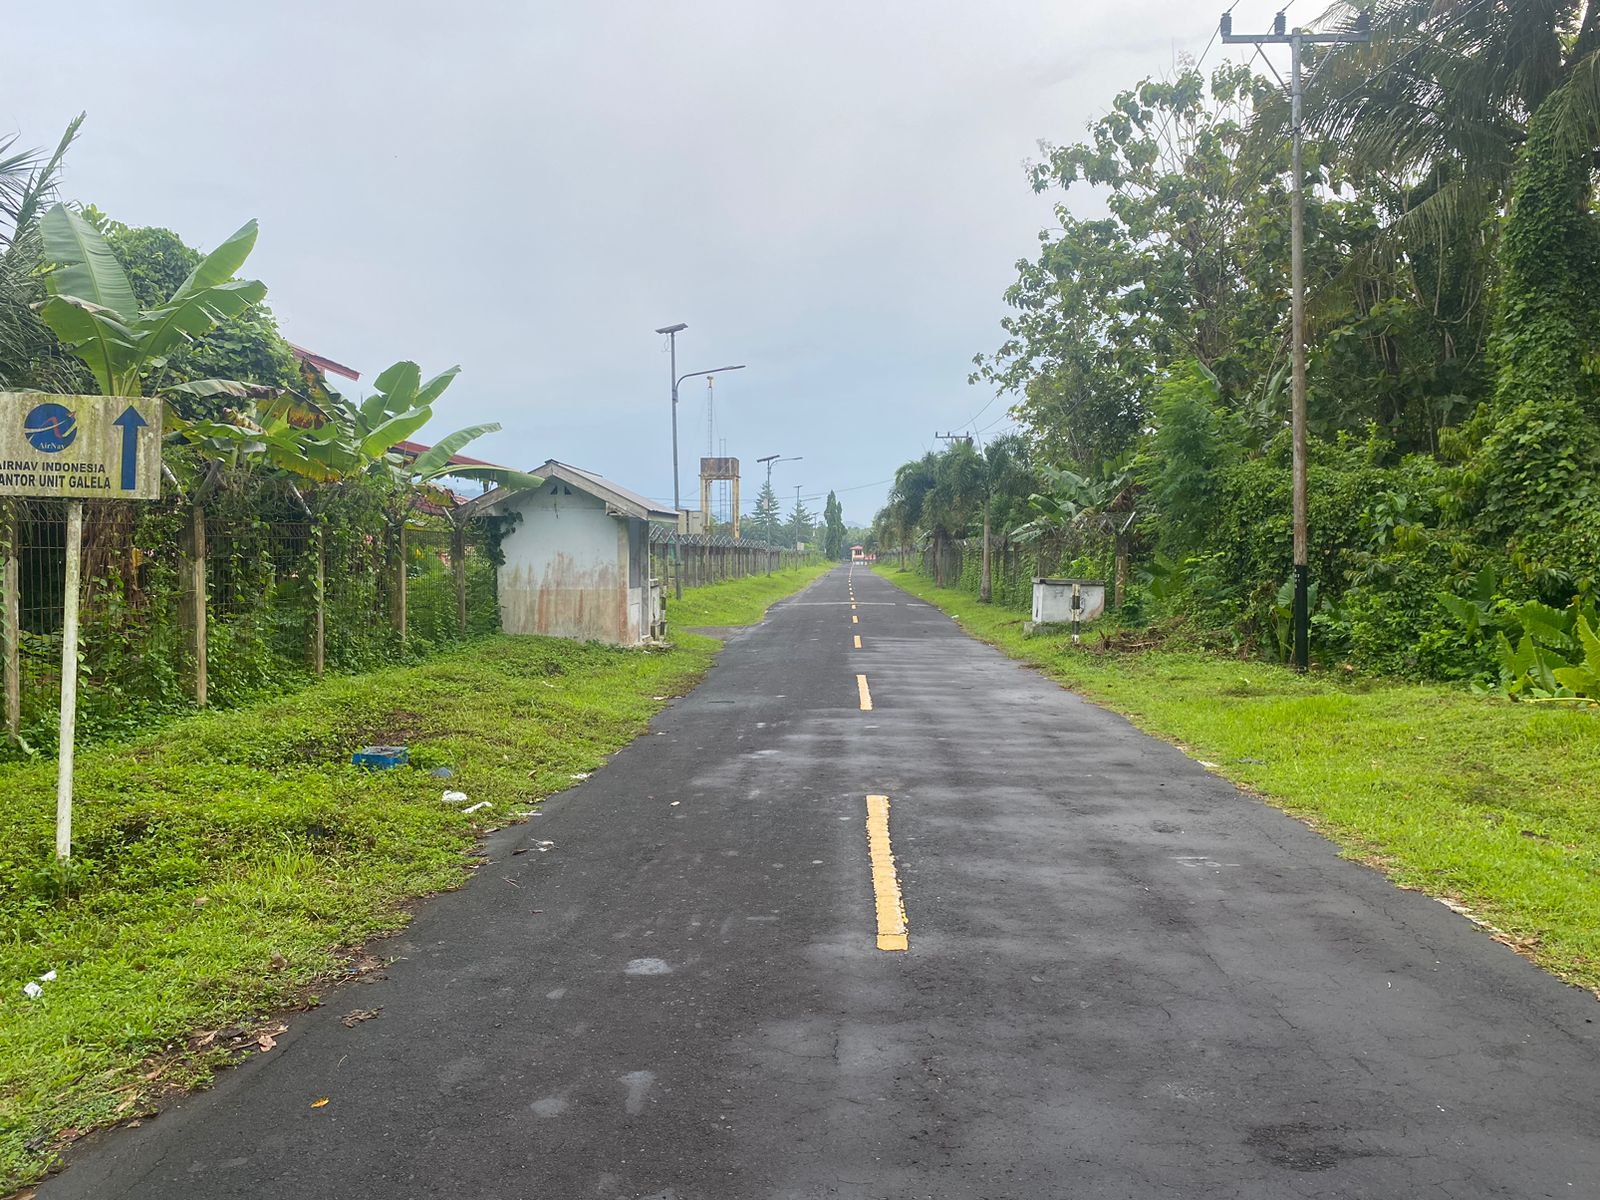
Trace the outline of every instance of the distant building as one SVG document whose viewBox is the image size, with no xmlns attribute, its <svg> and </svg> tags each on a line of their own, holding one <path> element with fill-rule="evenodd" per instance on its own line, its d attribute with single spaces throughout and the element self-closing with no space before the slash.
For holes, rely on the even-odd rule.
<svg viewBox="0 0 1600 1200">
<path fill-rule="evenodd" d="M 650 576 L 649 528 L 654 522 L 676 528 L 677 514 L 590 472 L 553 460 L 530 472 L 544 479 L 540 488 L 524 490 L 496 489 L 477 502 L 481 511 L 519 517 L 501 540 L 504 562 L 499 569 L 498 590 L 503 631 L 510 634 L 539 634 L 634 647 L 660 635 L 665 626 L 661 584 Z"/>
</svg>

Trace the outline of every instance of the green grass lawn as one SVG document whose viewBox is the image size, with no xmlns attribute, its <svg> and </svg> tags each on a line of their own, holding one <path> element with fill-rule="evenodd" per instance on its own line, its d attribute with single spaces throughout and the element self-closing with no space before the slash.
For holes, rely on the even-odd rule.
<svg viewBox="0 0 1600 1200">
<path fill-rule="evenodd" d="M 692 628 L 738 626 L 758 623 L 772 603 L 791 594 L 839 564 L 830 562 L 800 566 L 778 571 L 771 576 L 758 575 L 685 590 L 681 600 L 668 599 L 667 613 L 669 628 L 674 631 Z"/>
<path fill-rule="evenodd" d="M 1138 727 L 1179 745 L 1223 774 L 1311 824 L 1353 856 L 1383 869 L 1396 882 L 1463 905 L 1529 957 L 1576 985 L 1600 990 L 1600 714 L 1488 699 L 1446 686 L 1301 675 L 1272 665 L 1198 653 L 1102 651 L 1092 631 L 1077 650 L 1066 634 L 1024 637 L 1021 613 L 982 605 L 966 592 L 936 588 L 923 577 L 880 564 L 877 573 L 955 616 L 962 628 L 1096 702 L 1129 716 Z"/>
</svg>

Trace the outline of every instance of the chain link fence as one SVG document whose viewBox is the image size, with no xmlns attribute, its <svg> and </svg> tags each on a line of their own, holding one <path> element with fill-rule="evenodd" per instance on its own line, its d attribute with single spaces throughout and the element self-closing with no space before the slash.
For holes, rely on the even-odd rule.
<svg viewBox="0 0 1600 1200">
<path fill-rule="evenodd" d="M 757 540 L 718 534 L 684 534 L 652 525 L 650 537 L 651 571 L 653 577 L 678 590 L 756 575 L 768 574 L 807 561 L 807 553 Z"/>
<path fill-rule="evenodd" d="M 85 513 L 80 629 L 80 729 L 91 739 L 132 730 L 157 712 L 199 705 L 227 706 L 276 690 L 288 690 L 328 671 L 358 671 L 411 659 L 498 629 L 494 536 L 485 524 L 445 511 L 412 511 L 400 519 L 358 489 L 310 495 L 269 486 L 241 494 L 221 495 L 201 506 L 174 499 L 149 504 L 90 502 Z M 4 684 L 4 722 L 11 748 L 53 746 L 58 721 L 65 572 L 66 505 L 56 500 L 0 501 L 0 677 Z"/>
</svg>

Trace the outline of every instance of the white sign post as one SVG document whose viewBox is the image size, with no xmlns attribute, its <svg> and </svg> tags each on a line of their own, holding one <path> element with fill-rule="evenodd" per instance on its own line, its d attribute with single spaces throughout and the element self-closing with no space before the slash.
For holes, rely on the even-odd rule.
<svg viewBox="0 0 1600 1200">
<path fill-rule="evenodd" d="M 75 739 L 84 500 L 156 500 L 160 496 L 162 403 L 159 399 L 98 396 L 60 396 L 35 393 L 0 393 L 0 496 L 59 498 L 67 500 L 60 727 L 57 793 L 56 854 L 62 861 L 70 858 L 73 767 Z"/>
</svg>

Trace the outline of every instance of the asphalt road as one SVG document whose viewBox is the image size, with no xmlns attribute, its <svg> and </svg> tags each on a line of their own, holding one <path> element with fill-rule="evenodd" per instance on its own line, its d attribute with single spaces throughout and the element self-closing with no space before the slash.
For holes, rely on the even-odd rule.
<svg viewBox="0 0 1600 1200">
<path fill-rule="evenodd" d="M 862 1198 L 1373 1197 L 1600 1197 L 1600 1004 L 1528 965 L 1444 907 L 1345 860 L 1299 823 L 1238 792 L 1187 758 L 962 635 L 946 616 L 858 569 L 853 610 L 843 567 L 731 640 L 712 676 L 595 776 L 490 844 L 492 861 L 464 891 L 437 899 L 379 952 L 400 956 L 384 982 L 334 993 L 264 1054 L 142 1128 L 94 1138 L 39 1198 L 175 1200 L 466 1197 L 477 1200 Z M 866 825 L 868 795 L 887 796 L 895 871 L 871 869 Z M 902 894 L 909 950 L 879 950 L 876 882 Z M 345 1029 L 340 1015 L 380 1004 L 382 1017 Z"/>
</svg>

